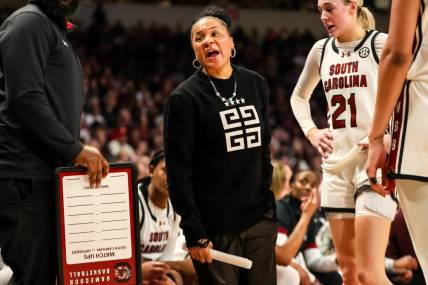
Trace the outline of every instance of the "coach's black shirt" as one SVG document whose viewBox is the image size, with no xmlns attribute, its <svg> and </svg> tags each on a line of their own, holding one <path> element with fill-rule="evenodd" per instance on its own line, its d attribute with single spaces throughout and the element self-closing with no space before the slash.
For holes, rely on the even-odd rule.
<svg viewBox="0 0 428 285">
<path fill-rule="evenodd" d="M 242 232 L 261 220 L 273 199 L 270 189 L 272 168 L 269 155 L 270 134 L 268 118 L 268 90 L 266 81 L 259 74 L 243 68 L 234 66 L 237 82 L 237 94 L 232 103 L 225 104 L 215 94 L 206 74 L 200 68 L 193 75 L 174 90 L 166 105 L 164 135 L 167 173 L 171 200 L 177 212 L 182 218 L 181 223 L 188 245 L 194 245 L 197 240 L 208 237 L 213 234 L 232 234 Z M 228 80 L 213 79 L 215 85 L 224 98 L 231 98 L 234 87 L 234 74 Z"/>
<path fill-rule="evenodd" d="M 79 139 L 80 125 L 80 119 L 83 103 L 83 76 L 80 63 L 73 51 L 70 43 L 67 39 L 65 19 L 59 19 L 42 12 L 43 8 L 31 3 L 18 10 L 6 19 L 0 28 L 0 178 L 17 178 L 45 180 L 52 178 L 53 168 L 72 161 L 82 149 Z"/>
</svg>

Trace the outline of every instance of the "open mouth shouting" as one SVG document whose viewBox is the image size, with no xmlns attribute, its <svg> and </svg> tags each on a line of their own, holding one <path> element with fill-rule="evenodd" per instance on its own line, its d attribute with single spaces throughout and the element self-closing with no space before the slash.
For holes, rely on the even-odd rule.
<svg viewBox="0 0 428 285">
<path fill-rule="evenodd" d="M 217 50 L 208 50 L 205 55 L 206 57 L 206 58 L 210 59 L 214 59 L 219 55 L 219 51 Z"/>
</svg>

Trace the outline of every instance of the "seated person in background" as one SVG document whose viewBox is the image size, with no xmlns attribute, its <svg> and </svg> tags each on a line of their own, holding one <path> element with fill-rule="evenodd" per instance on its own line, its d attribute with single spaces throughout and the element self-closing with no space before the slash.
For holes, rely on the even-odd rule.
<svg viewBox="0 0 428 285">
<path fill-rule="evenodd" d="M 290 193 L 290 180 L 293 174 L 293 172 L 289 165 L 285 162 L 279 160 L 275 160 L 271 162 L 273 167 L 272 180 L 271 189 L 275 196 L 275 200 L 279 200 Z"/>
<path fill-rule="evenodd" d="M 142 260 L 142 267 L 143 285 L 149 285 L 153 284 L 160 285 L 188 284 L 182 281 L 192 283 L 196 275 L 190 259 L 174 260 L 174 252 L 176 248 L 176 244 L 180 234 L 179 223 L 180 218 L 175 212 L 169 199 L 169 195 L 166 178 L 167 176 L 165 166 L 163 151 L 159 151 L 153 155 L 149 165 L 150 176 L 144 178 L 138 181 L 138 186 L 140 217 L 140 237 Z"/>
<path fill-rule="evenodd" d="M 413 285 L 425 285 L 424 277 L 418 262 L 406 224 L 402 210 L 399 209 L 391 226 L 389 241 L 386 256 L 385 265 L 388 276 L 392 282 L 396 285 L 408 284 Z"/>
<path fill-rule="evenodd" d="M 318 228 L 314 221 L 313 217 L 319 207 L 319 199 L 318 194 L 319 178 L 313 171 L 300 171 L 292 178 L 291 189 L 291 193 L 277 202 L 278 238 L 276 249 L 276 254 L 277 264 L 285 266 L 289 265 L 295 268 L 300 274 L 301 284 L 306 285 L 313 284 L 309 274 L 304 267 L 293 260 L 296 255 L 302 252 L 306 267 L 318 278 L 321 283 L 331 285 L 342 284 L 342 280 L 338 271 L 338 266 L 334 256 L 323 257 L 315 242 L 315 236 Z"/>
<path fill-rule="evenodd" d="M 289 194 L 289 189 L 290 179 L 292 175 L 292 171 L 290 167 L 285 163 L 281 161 L 276 160 L 271 162 L 273 167 L 271 189 L 274 194 L 276 202 L 277 201 L 283 198 L 287 194 Z M 277 285 L 300 285 L 300 276 L 297 270 L 290 266 L 286 266 L 276 265 L 277 275 Z"/>
</svg>

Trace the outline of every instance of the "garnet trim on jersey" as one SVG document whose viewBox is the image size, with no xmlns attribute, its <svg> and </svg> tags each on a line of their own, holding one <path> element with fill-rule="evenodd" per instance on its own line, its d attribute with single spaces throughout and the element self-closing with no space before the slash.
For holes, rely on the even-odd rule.
<svg viewBox="0 0 428 285">
<path fill-rule="evenodd" d="M 289 234 L 288 229 L 287 229 L 284 227 L 278 226 L 277 228 L 277 232 L 280 233 L 284 234 L 288 236 Z"/>
<path fill-rule="evenodd" d="M 393 119 L 393 127 L 391 149 L 390 155 L 388 163 L 388 177 L 391 179 L 399 179 L 414 180 L 428 182 L 428 177 L 409 174 L 405 174 L 401 173 L 402 164 L 403 160 L 404 146 L 406 141 L 407 125 L 408 118 L 409 114 L 409 103 L 410 98 L 409 93 L 409 88 L 412 81 L 408 80 L 405 83 L 401 94 L 394 110 Z"/>
<path fill-rule="evenodd" d="M 309 243 L 305 246 L 305 250 L 310 249 L 318 248 L 317 244 L 314 242 L 310 243 Z"/>
<path fill-rule="evenodd" d="M 396 105 L 394 112 L 394 130 L 392 140 L 393 143 L 395 138 L 395 148 L 391 143 L 391 155 L 389 161 L 389 171 L 388 176 L 392 179 L 399 179 L 414 180 L 428 182 L 428 177 L 410 174 L 406 174 L 402 173 L 402 167 L 403 155 L 406 138 L 407 128 L 407 124 L 409 113 L 410 98 L 409 91 L 412 81 L 408 80 L 404 84 L 402 93 Z M 423 17 L 426 7 L 424 1 L 420 1 L 420 5 L 416 29 L 413 41 L 412 52 L 413 57 L 412 64 L 416 59 L 420 52 L 423 41 Z"/>
<path fill-rule="evenodd" d="M 401 169 L 401 163 L 403 155 L 403 147 L 405 140 L 406 129 L 407 124 L 408 106 L 408 100 L 409 98 L 408 89 L 410 81 L 405 82 L 405 83 L 398 101 L 394 110 L 393 117 L 392 133 L 391 144 L 391 148 L 389 160 L 389 169 L 391 177 L 395 176 L 395 173 L 400 173 Z M 404 126 L 402 125 L 404 120 Z"/>
</svg>

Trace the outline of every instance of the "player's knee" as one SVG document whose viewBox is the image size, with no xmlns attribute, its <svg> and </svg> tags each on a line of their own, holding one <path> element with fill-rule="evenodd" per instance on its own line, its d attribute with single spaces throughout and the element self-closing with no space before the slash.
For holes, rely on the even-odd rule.
<svg viewBox="0 0 428 285">
<path fill-rule="evenodd" d="M 343 255 L 340 257 L 338 257 L 340 268 L 342 273 L 343 283 L 344 284 L 356 284 L 357 278 L 357 269 L 355 257 Z"/>
<path fill-rule="evenodd" d="M 376 280 L 375 280 L 373 272 L 370 271 L 372 270 L 367 270 L 367 268 L 358 268 L 357 277 L 358 275 L 358 281 L 363 285 L 376 285 Z"/>
<path fill-rule="evenodd" d="M 356 268 L 343 267 L 345 268 L 342 270 L 342 274 L 343 284 L 357 284 L 356 280 L 357 280 Z"/>
<path fill-rule="evenodd" d="M 357 264 L 357 273 L 358 281 L 359 281 L 361 285 L 378 285 L 380 280 L 387 280 L 387 278 L 385 270 L 383 264 L 373 264 L 372 262 L 368 261 L 362 261 Z"/>
</svg>

